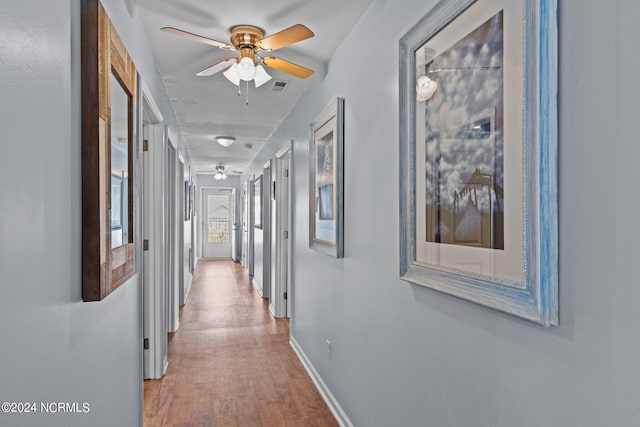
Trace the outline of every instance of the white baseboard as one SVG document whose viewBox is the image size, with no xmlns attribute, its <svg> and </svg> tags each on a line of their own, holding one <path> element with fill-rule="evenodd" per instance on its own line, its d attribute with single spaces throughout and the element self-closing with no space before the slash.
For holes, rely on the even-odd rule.
<svg viewBox="0 0 640 427">
<path fill-rule="evenodd" d="M 341 427 L 354 427 L 347 415 L 338 402 L 335 397 L 325 383 L 293 336 L 290 336 L 290 344 L 318 390 L 334 416 Z"/>
</svg>

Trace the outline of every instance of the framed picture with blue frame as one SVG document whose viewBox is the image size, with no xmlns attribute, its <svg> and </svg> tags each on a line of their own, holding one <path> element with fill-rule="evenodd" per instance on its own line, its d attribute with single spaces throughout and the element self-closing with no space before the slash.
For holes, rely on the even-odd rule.
<svg viewBox="0 0 640 427">
<path fill-rule="evenodd" d="M 547 326 L 558 325 L 557 156 L 557 0 L 442 0 L 400 39 L 400 278 L 405 281 L 434 289 Z"/>
</svg>

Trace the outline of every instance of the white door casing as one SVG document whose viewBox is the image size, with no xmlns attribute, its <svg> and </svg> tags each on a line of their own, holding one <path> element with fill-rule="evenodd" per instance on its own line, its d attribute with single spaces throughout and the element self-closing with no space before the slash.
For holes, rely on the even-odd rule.
<svg viewBox="0 0 640 427">
<path fill-rule="evenodd" d="M 168 303 L 169 314 L 168 319 L 168 332 L 176 332 L 179 327 L 179 304 L 178 253 L 178 231 L 177 180 L 177 167 L 178 159 L 175 138 L 168 129 L 167 131 L 166 170 L 166 183 L 165 204 L 166 214 L 165 218 L 166 222 L 166 245 L 165 264 L 167 281 Z"/>
<path fill-rule="evenodd" d="M 290 317 L 291 310 L 290 306 L 291 296 L 291 243 L 292 239 L 291 232 L 291 209 L 292 205 L 291 192 L 291 181 L 292 177 L 291 162 L 291 150 L 288 146 L 276 155 L 275 188 L 275 226 L 274 230 L 275 254 L 273 263 L 275 270 L 275 280 L 273 293 L 274 297 L 272 312 L 276 318 Z"/>
<path fill-rule="evenodd" d="M 143 131 L 145 143 L 149 148 L 143 152 L 143 264 L 143 338 L 144 348 L 143 364 L 144 378 L 155 379 L 161 378 L 164 374 L 168 365 L 167 319 L 167 300 L 164 270 L 164 212 L 162 204 L 164 189 L 163 171 L 164 143 L 164 128 L 161 122 L 154 124 L 145 124 Z M 149 120 L 158 120 L 156 115 Z"/>
<path fill-rule="evenodd" d="M 248 265 L 249 229 L 249 198 L 248 181 L 243 185 L 242 198 L 242 233 L 242 247 L 241 262 L 243 267 L 248 271 Z"/>
</svg>

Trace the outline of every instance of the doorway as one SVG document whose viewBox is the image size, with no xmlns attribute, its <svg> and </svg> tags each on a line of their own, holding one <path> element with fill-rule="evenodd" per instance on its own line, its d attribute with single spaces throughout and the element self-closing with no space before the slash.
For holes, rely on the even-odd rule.
<svg viewBox="0 0 640 427">
<path fill-rule="evenodd" d="M 165 374 L 168 364 L 168 311 L 167 278 L 163 267 L 165 252 L 165 215 L 163 201 L 164 189 L 164 179 L 165 131 L 161 114 L 150 93 L 142 81 L 142 84 L 143 150 L 143 175 L 142 214 L 143 252 L 142 261 L 143 291 L 143 375 L 145 379 L 159 379 Z"/>
<path fill-rule="evenodd" d="M 235 204 L 235 200 L 232 189 L 203 189 L 201 201 L 202 233 L 201 239 L 202 245 L 202 257 L 206 259 L 225 258 L 232 258 L 232 235 L 231 230 L 234 218 Z"/>
<path fill-rule="evenodd" d="M 275 170 L 273 174 L 273 187 L 275 191 L 274 203 L 272 209 L 272 214 L 274 218 L 272 222 L 274 231 L 272 235 L 273 245 L 273 271 L 272 276 L 273 280 L 270 304 L 270 309 L 276 318 L 290 317 L 291 309 L 291 229 L 291 210 L 292 206 L 291 185 L 292 174 L 291 165 L 291 147 L 287 147 L 276 154 Z"/>
<path fill-rule="evenodd" d="M 168 332 L 176 332 L 179 326 L 179 291 L 178 234 L 178 188 L 182 187 L 177 184 L 182 182 L 182 177 L 178 175 L 178 155 L 175 142 L 175 138 L 168 130 L 167 135 L 166 166 L 167 165 L 165 178 L 166 198 L 166 205 L 165 224 L 166 234 L 165 257 L 165 275 L 167 279 L 168 307 L 169 305 Z"/>
</svg>

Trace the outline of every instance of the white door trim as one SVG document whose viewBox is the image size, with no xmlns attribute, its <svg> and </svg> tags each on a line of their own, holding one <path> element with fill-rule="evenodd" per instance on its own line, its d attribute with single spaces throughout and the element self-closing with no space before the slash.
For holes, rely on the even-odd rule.
<svg viewBox="0 0 640 427">
<path fill-rule="evenodd" d="M 273 265 L 276 271 L 274 275 L 275 279 L 273 295 L 272 311 L 275 317 L 290 317 L 291 285 L 291 256 L 292 228 L 291 224 L 292 212 L 292 177 L 291 144 L 280 151 L 276 156 L 275 179 L 276 183 L 275 202 L 276 208 L 275 231 L 275 252 Z"/>
<path fill-rule="evenodd" d="M 164 183 L 164 126 L 160 123 L 144 125 L 144 139 L 148 141 L 149 147 L 148 151 L 144 152 L 145 164 L 144 173 L 143 240 L 147 241 L 148 250 L 143 252 L 143 336 L 148 348 L 143 350 L 144 370 L 144 378 L 161 378 L 165 373 L 168 365 L 166 316 L 167 314 L 165 278 L 163 264 L 165 252 L 164 245 L 164 212 L 163 205 Z"/>
<path fill-rule="evenodd" d="M 241 259 L 241 263 L 245 270 L 248 270 L 248 264 L 249 228 L 249 183 L 248 181 L 243 184 L 242 189 L 242 201 L 241 203 L 242 207 L 241 230 L 242 240 Z"/>
<path fill-rule="evenodd" d="M 269 299 L 271 295 L 271 269 L 272 265 L 271 242 L 272 221 L 271 219 L 272 197 L 272 161 L 270 160 L 263 165 L 263 186 L 262 190 L 263 196 L 263 202 L 261 208 L 263 213 L 262 228 L 263 235 L 262 252 L 262 260 L 263 260 L 261 281 L 262 281 L 262 297 Z"/>
<path fill-rule="evenodd" d="M 177 149 L 171 132 L 167 127 L 166 134 L 166 191 L 165 195 L 166 223 L 166 247 L 165 264 L 167 281 L 168 303 L 168 332 L 176 332 L 179 327 L 179 299 L 178 276 L 177 272 L 178 268 L 178 261 L 177 257 L 178 245 L 177 218 L 178 220 L 177 191 Z"/>
<path fill-rule="evenodd" d="M 255 175 L 249 180 L 248 189 L 248 208 L 248 221 L 247 225 L 248 229 L 248 256 L 247 260 L 248 264 L 248 274 L 252 279 L 254 275 L 254 194 L 253 183 L 255 179 Z"/>
</svg>

